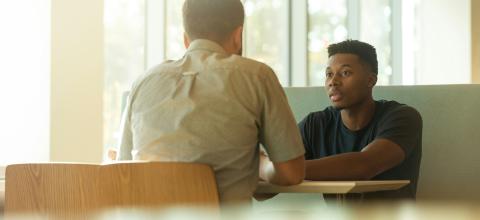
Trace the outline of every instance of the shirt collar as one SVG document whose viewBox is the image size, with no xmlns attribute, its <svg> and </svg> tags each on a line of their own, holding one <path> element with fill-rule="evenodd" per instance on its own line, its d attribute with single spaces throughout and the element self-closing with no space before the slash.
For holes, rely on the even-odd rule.
<svg viewBox="0 0 480 220">
<path fill-rule="evenodd" d="M 207 50 L 213 52 L 222 53 L 226 53 L 226 51 L 217 43 L 213 41 L 205 39 L 197 39 L 193 41 L 192 41 L 189 46 L 187 52 L 187 53 L 192 51 L 199 50 Z"/>
</svg>

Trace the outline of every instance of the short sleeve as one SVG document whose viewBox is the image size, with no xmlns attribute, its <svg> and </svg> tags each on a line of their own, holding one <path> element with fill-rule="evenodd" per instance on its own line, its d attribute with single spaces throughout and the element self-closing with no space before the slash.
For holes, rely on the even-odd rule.
<svg viewBox="0 0 480 220">
<path fill-rule="evenodd" d="M 386 114 L 384 118 L 380 122 L 378 131 L 377 138 L 382 138 L 387 139 L 397 144 L 404 150 L 406 157 L 408 157 L 415 147 L 419 147 L 419 141 L 421 141 L 422 129 L 423 125 L 421 115 L 414 108 L 404 105 L 403 105 L 394 109 L 390 112 Z"/>
<path fill-rule="evenodd" d="M 314 159 L 314 155 L 312 147 L 313 144 L 312 137 L 314 137 L 314 133 L 316 123 L 314 121 L 314 115 L 315 114 L 311 113 L 310 114 L 306 116 L 303 120 L 298 123 L 298 127 L 301 135 L 305 150 L 305 159 L 309 160 Z"/>
<path fill-rule="evenodd" d="M 262 143 L 270 158 L 274 162 L 282 162 L 297 158 L 305 153 L 301 136 L 292 112 L 288 103 L 286 95 L 277 78 L 271 69 L 265 66 L 263 67 L 261 72 L 263 81 L 260 87 L 260 96 L 262 99 L 262 105 L 260 131 L 260 143 Z"/>
</svg>

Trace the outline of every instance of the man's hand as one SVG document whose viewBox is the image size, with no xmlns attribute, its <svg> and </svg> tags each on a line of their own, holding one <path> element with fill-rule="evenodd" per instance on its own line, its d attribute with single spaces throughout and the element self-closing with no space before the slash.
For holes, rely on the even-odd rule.
<svg viewBox="0 0 480 220">
<path fill-rule="evenodd" d="M 262 181 L 266 182 L 266 178 L 262 177 L 264 175 L 262 171 L 263 170 L 262 167 L 269 166 L 273 166 L 265 151 L 262 148 L 260 151 L 259 157 L 260 155 L 260 171 L 259 180 Z M 263 201 L 274 197 L 279 193 L 254 193 L 253 197 L 258 201 Z"/>
<path fill-rule="evenodd" d="M 265 175 L 266 175 L 264 171 L 265 170 L 264 168 L 268 166 L 272 166 L 272 164 L 266 153 L 263 149 L 261 149 L 259 155 L 259 180 L 267 182 L 267 179 Z"/>
</svg>

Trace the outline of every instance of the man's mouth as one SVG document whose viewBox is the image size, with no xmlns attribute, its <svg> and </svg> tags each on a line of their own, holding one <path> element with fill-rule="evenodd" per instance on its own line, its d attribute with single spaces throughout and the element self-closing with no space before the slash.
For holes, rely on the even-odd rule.
<svg viewBox="0 0 480 220">
<path fill-rule="evenodd" d="M 340 92 L 336 91 L 333 91 L 329 93 L 329 97 L 332 102 L 336 102 L 340 101 L 343 97 L 343 96 Z"/>
</svg>

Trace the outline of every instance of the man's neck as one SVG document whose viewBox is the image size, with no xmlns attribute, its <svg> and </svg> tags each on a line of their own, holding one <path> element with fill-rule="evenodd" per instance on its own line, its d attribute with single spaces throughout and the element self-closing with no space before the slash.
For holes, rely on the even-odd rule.
<svg viewBox="0 0 480 220">
<path fill-rule="evenodd" d="M 362 129 L 368 125 L 368 124 L 371 120 L 372 119 L 375 112 L 375 101 L 371 98 L 350 108 L 341 110 L 341 115 L 343 124 L 350 130 L 353 131 L 357 131 Z"/>
</svg>

